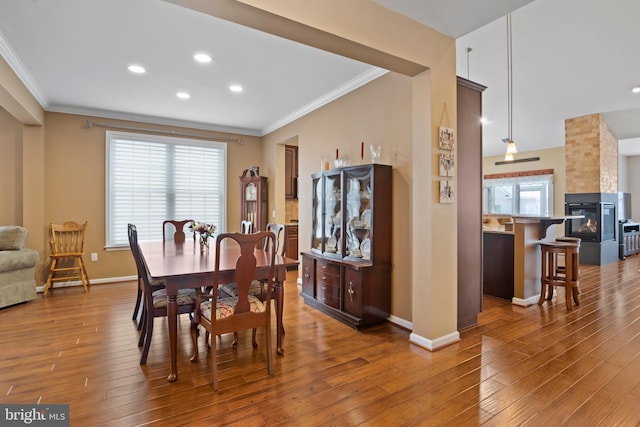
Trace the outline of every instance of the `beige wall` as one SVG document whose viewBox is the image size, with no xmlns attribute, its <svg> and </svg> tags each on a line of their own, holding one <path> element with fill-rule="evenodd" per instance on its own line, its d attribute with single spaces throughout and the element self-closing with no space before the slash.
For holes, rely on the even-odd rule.
<svg viewBox="0 0 640 427">
<path fill-rule="evenodd" d="M 22 130 L 23 126 L 5 110 L 0 107 L 0 202 L 0 225 L 23 225 L 22 212 L 22 181 L 21 177 L 22 169 Z"/>
</svg>

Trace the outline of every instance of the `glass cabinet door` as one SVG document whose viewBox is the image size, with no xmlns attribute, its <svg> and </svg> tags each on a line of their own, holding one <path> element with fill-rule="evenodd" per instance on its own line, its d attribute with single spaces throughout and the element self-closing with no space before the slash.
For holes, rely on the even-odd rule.
<svg viewBox="0 0 640 427">
<path fill-rule="evenodd" d="M 324 241 L 323 218 L 323 177 L 321 175 L 312 177 L 312 220 L 311 225 L 312 231 L 311 250 L 320 252 L 324 251 Z"/>
<path fill-rule="evenodd" d="M 345 171 L 346 199 L 345 207 L 347 211 L 345 221 L 346 232 L 345 233 L 346 241 L 345 255 L 353 258 L 366 259 L 371 259 L 372 219 L 372 208 L 371 204 L 372 192 L 372 169 L 366 168 Z"/>
<path fill-rule="evenodd" d="M 341 208 L 342 196 L 342 184 L 340 172 L 325 175 L 324 188 L 324 235 L 325 243 L 324 252 L 330 254 L 335 254 L 341 256 L 344 252 L 343 225 L 343 213 Z"/>
</svg>

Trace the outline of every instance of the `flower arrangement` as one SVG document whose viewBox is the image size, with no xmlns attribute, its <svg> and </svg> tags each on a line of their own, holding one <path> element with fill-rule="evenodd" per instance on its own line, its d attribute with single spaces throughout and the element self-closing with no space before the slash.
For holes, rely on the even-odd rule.
<svg viewBox="0 0 640 427">
<path fill-rule="evenodd" d="M 216 226 L 214 225 L 203 222 L 194 221 L 190 226 L 190 228 L 193 232 L 199 234 L 200 238 L 201 251 L 204 251 L 205 247 L 208 247 L 208 239 L 213 236 L 216 230 Z"/>
<path fill-rule="evenodd" d="M 190 229 L 195 233 L 199 234 L 202 239 L 207 239 L 213 236 L 216 230 L 216 226 L 214 225 L 202 222 L 195 221 L 190 225 Z"/>
</svg>

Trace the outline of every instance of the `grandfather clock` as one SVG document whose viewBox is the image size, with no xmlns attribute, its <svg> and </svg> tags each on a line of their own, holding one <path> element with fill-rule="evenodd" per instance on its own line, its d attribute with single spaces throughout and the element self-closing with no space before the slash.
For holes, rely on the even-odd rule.
<svg viewBox="0 0 640 427">
<path fill-rule="evenodd" d="M 268 178 L 259 176 L 259 170 L 256 166 L 252 168 L 244 170 L 240 178 L 241 192 L 241 221 L 250 221 L 253 225 L 253 231 L 265 231 L 268 220 Z"/>
</svg>

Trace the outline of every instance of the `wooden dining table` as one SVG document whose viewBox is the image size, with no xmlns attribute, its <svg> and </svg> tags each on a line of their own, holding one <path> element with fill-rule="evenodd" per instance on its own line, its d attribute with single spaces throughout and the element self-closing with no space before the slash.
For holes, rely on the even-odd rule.
<svg viewBox="0 0 640 427">
<path fill-rule="evenodd" d="M 201 253 L 199 242 L 190 242 L 180 243 L 155 241 L 139 242 L 140 248 L 148 269 L 151 278 L 164 281 L 166 286 L 170 360 L 170 372 L 168 378 L 168 382 L 175 382 L 178 376 L 177 365 L 177 303 L 176 298 L 179 290 L 189 288 L 199 288 L 212 285 L 213 275 L 215 268 L 215 244 Z M 299 261 L 276 255 L 275 264 L 275 273 L 276 279 L 275 294 L 277 353 L 281 355 L 285 352 L 282 345 L 284 330 L 282 319 L 284 306 L 283 302 L 283 286 L 286 276 L 287 267 L 296 266 Z M 235 264 L 239 254 L 239 247 L 228 241 L 222 242 L 220 258 L 220 283 L 235 283 Z M 268 265 L 270 258 L 267 252 L 256 248 L 255 253 L 257 264 L 256 279 L 267 279 L 269 271 Z"/>
</svg>

